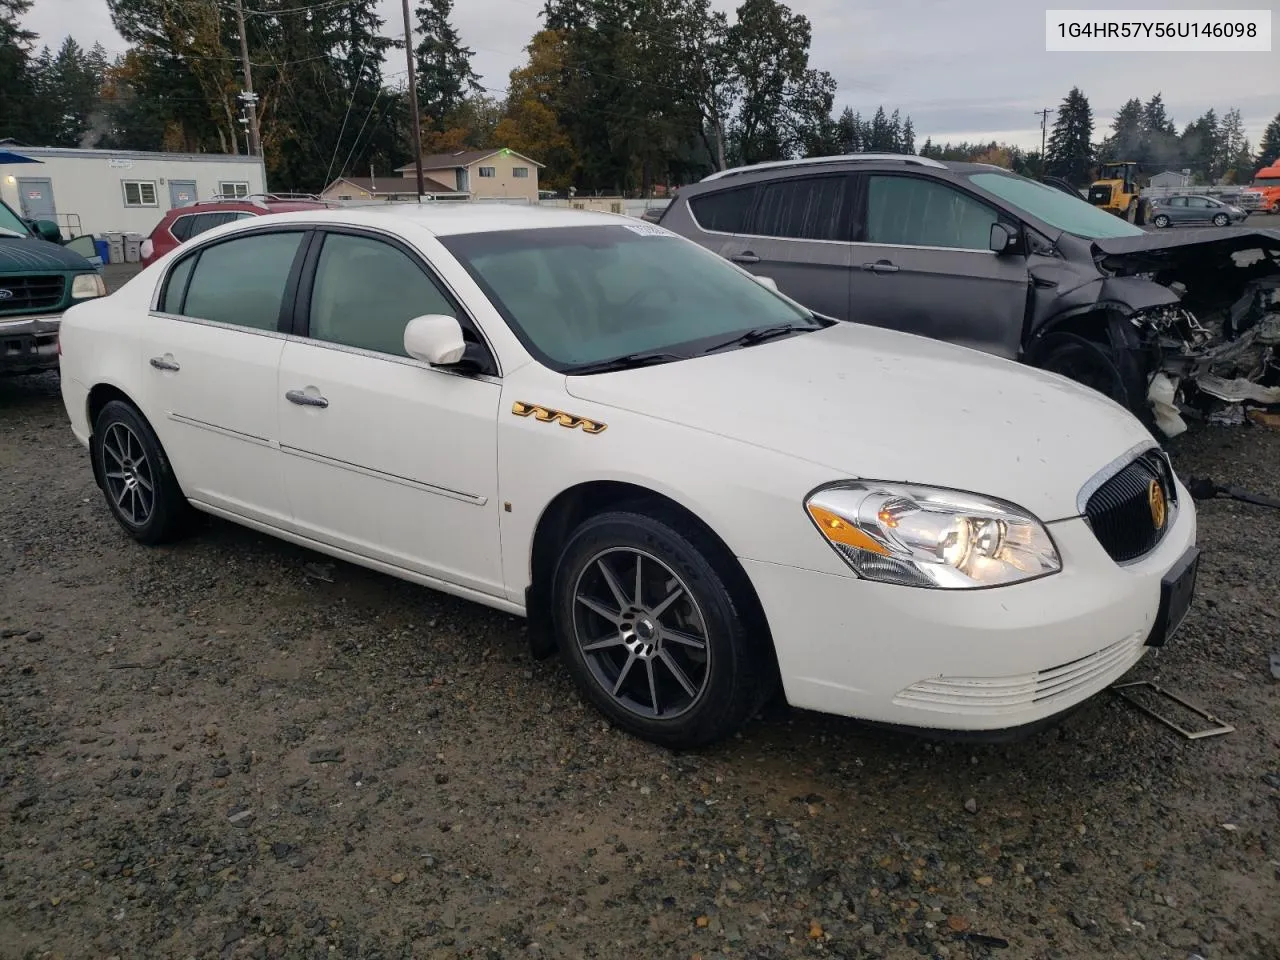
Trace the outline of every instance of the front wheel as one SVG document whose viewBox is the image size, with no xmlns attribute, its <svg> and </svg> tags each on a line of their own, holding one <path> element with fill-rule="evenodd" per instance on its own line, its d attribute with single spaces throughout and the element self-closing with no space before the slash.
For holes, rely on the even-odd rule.
<svg viewBox="0 0 1280 960">
<path fill-rule="evenodd" d="M 1170 218 L 1166 215 L 1161 214 L 1156 216 L 1153 221 L 1153 222 L 1156 227 L 1161 229 L 1169 227 L 1170 223 Z"/>
<path fill-rule="evenodd" d="M 590 517 L 572 534 L 557 565 L 553 586 L 555 624 L 568 671 L 585 697 L 615 724 L 639 737 L 677 750 L 705 745 L 734 734 L 765 701 L 773 689 L 774 672 L 771 651 L 743 582 L 706 535 L 673 517 L 621 510 Z"/>
<path fill-rule="evenodd" d="M 95 421 L 92 451 L 107 504 L 114 517 L 133 538 L 144 544 L 153 545 L 176 539 L 188 530 L 192 513 L 154 431 L 136 409 L 123 401 L 111 401 L 104 406 Z"/>
<path fill-rule="evenodd" d="M 1059 374 L 1102 393 L 1129 410 L 1150 429 L 1154 429 L 1154 418 L 1146 394 L 1146 379 L 1139 365 L 1132 356 L 1117 353 L 1107 345 L 1075 334 L 1062 332 L 1051 334 L 1044 339 L 1036 353 L 1036 365 L 1045 370 Z"/>
<path fill-rule="evenodd" d="M 1222 227 L 1227 226 L 1229 222 L 1229 217 L 1225 214 L 1219 213 L 1213 217 L 1213 223 L 1215 226 Z"/>
</svg>

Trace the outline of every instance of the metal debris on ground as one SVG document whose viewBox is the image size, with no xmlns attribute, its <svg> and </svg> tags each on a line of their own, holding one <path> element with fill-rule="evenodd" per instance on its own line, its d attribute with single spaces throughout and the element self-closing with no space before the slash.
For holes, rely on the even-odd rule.
<svg viewBox="0 0 1280 960">
<path fill-rule="evenodd" d="M 308 579 L 315 579 L 330 583 L 334 582 L 333 575 L 334 565 L 331 563 L 308 563 L 304 565 L 304 577 Z"/>
<path fill-rule="evenodd" d="M 1200 739 L 1234 732 L 1234 726 L 1223 721 L 1202 708 L 1191 703 L 1151 681 L 1143 680 L 1120 684 L 1114 684 L 1109 688 L 1117 697 L 1181 734 L 1186 739 Z M 1215 725 L 1203 730 L 1196 731 L 1190 730 L 1123 691 L 1143 687 L 1157 695 L 1175 703 L 1192 713 Z"/>
<path fill-rule="evenodd" d="M 1233 485 L 1222 485 L 1209 478 L 1200 478 L 1192 477 L 1185 484 L 1195 500 L 1209 500 L 1222 496 L 1248 503 L 1280 509 L 1280 499 L 1254 493 Z"/>
</svg>

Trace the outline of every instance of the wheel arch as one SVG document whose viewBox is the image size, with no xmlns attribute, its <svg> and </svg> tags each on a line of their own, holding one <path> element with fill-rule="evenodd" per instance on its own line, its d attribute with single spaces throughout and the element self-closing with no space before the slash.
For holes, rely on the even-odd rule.
<svg viewBox="0 0 1280 960">
<path fill-rule="evenodd" d="M 708 558 L 719 567 L 730 581 L 730 585 L 750 607 L 746 612 L 753 628 L 763 631 L 776 669 L 776 654 L 763 605 L 748 575 L 732 550 L 718 533 L 692 510 L 672 497 L 642 485 L 623 481 L 598 480 L 579 483 L 562 491 L 546 505 L 536 524 L 529 551 L 530 584 L 524 592 L 531 651 L 536 660 L 549 657 L 556 651 L 556 641 L 551 624 L 551 583 L 560 549 L 580 523 L 592 516 L 611 510 L 628 509 L 659 519 L 665 515 L 697 529 L 711 544 L 716 555 Z"/>
<path fill-rule="evenodd" d="M 97 417 L 109 402 L 118 401 L 127 404 L 155 435 L 157 445 L 161 456 L 177 481 L 180 489 L 184 489 L 175 466 L 164 447 L 154 426 L 136 400 L 120 386 L 109 382 L 100 382 L 92 387 L 88 392 L 85 403 L 89 434 L 90 457 L 95 481 L 100 488 L 104 485 L 100 472 L 99 458 L 96 453 L 97 434 L 95 428 Z"/>
</svg>

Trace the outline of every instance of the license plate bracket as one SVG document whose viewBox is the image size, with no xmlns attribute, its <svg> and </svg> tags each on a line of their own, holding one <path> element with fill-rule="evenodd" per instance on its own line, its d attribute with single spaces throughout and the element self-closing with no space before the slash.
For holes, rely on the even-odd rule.
<svg viewBox="0 0 1280 960">
<path fill-rule="evenodd" d="M 1197 583 L 1200 554 L 1199 548 L 1191 547 L 1165 575 L 1161 582 L 1159 607 L 1156 619 L 1146 642 L 1146 646 L 1161 647 L 1178 632 L 1189 610 Z"/>
</svg>

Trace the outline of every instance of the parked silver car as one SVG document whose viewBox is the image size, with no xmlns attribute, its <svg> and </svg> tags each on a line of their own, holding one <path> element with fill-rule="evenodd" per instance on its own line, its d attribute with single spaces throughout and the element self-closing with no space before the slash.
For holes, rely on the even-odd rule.
<svg viewBox="0 0 1280 960">
<path fill-rule="evenodd" d="M 1169 197 L 1154 199 L 1151 221 L 1156 228 L 1165 228 L 1177 224 L 1210 223 L 1216 226 L 1226 226 L 1239 223 L 1247 218 L 1248 212 L 1238 207 L 1209 196 L 1199 195 L 1177 195 Z"/>
</svg>

